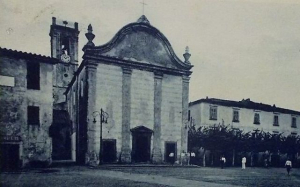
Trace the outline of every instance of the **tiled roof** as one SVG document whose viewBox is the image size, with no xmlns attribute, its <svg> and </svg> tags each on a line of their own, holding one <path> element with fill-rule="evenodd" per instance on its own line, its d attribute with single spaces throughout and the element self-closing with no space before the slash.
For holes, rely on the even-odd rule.
<svg viewBox="0 0 300 187">
<path fill-rule="evenodd" d="M 16 57 L 29 59 L 36 60 L 48 63 L 52 63 L 54 64 L 59 62 L 59 60 L 58 59 L 47 56 L 31 53 L 24 52 L 10 49 L 0 47 L 0 57 L 3 56 L 11 56 Z"/>
<path fill-rule="evenodd" d="M 252 101 L 249 99 L 243 99 L 242 101 L 238 101 L 226 100 L 214 98 L 203 98 L 205 99 L 200 99 L 189 103 L 189 106 L 191 106 L 202 103 L 206 103 L 218 105 L 231 107 L 244 108 L 257 110 L 271 112 L 275 112 L 289 114 L 300 115 L 300 112 L 298 111 L 276 107 L 275 105 L 270 105 L 261 103 L 257 103 Z"/>
</svg>

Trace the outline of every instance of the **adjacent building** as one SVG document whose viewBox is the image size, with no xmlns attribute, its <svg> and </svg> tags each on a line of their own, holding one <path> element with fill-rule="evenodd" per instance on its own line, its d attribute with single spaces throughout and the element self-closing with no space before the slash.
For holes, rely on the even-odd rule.
<svg viewBox="0 0 300 187">
<path fill-rule="evenodd" d="M 0 146 L 1 162 L 1 168 L 10 169 L 20 167 L 31 161 L 38 160 L 51 161 L 52 140 L 49 136 L 49 128 L 52 123 L 53 97 L 53 72 L 54 66 L 58 63 L 57 59 L 34 54 L 0 48 L 0 122 L 0 134 L 1 142 Z"/>
<path fill-rule="evenodd" d="M 205 98 L 189 103 L 189 112 L 191 120 L 197 127 L 204 126 L 208 126 L 221 124 L 228 125 L 233 128 L 237 128 L 242 130 L 245 132 L 250 132 L 254 130 L 258 130 L 275 134 L 283 133 L 284 136 L 293 135 L 300 135 L 300 112 L 266 104 L 254 102 L 249 99 L 244 99 L 241 101 L 237 101 L 225 100 L 213 98 Z"/>
</svg>

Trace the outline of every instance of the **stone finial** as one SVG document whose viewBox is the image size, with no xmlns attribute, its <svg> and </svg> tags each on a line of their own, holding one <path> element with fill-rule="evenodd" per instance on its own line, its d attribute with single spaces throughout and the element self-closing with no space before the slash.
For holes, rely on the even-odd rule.
<svg viewBox="0 0 300 187">
<path fill-rule="evenodd" d="M 146 16 L 144 15 L 142 15 L 137 21 L 137 23 L 145 23 L 150 25 L 150 23 Z"/>
<path fill-rule="evenodd" d="M 94 47 L 95 45 L 93 42 L 94 37 L 95 39 L 95 34 L 94 36 L 92 26 L 90 23 L 88 26 L 88 30 L 87 28 L 88 31 L 85 35 L 88 40 L 87 44 L 83 47 L 83 51 L 85 51 L 86 48 L 90 47 Z"/>
<path fill-rule="evenodd" d="M 185 61 L 185 62 L 190 64 L 189 59 L 191 55 L 189 52 L 189 47 L 187 46 L 185 50 L 185 53 L 183 54 Z"/>
<path fill-rule="evenodd" d="M 89 23 L 88 27 L 87 31 L 88 29 L 88 33 L 92 33 L 93 29 L 92 30 L 92 25 L 90 24 Z"/>
<path fill-rule="evenodd" d="M 189 53 L 189 48 L 190 47 L 186 46 L 185 53 Z"/>
</svg>

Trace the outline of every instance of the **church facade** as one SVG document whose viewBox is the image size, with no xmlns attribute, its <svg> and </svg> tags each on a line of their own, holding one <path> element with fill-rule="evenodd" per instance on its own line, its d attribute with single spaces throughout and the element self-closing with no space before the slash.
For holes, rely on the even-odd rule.
<svg viewBox="0 0 300 187">
<path fill-rule="evenodd" d="M 175 158 L 179 159 L 180 152 L 187 151 L 187 121 L 189 85 L 189 78 L 192 66 L 188 60 L 190 55 L 187 50 L 185 54 L 185 61 L 181 61 L 175 54 L 170 44 L 163 34 L 151 25 L 144 15 L 138 21 L 124 26 L 109 43 L 96 47 L 92 40 L 95 36 L 92 32 L 91 24 L 86 35 L 88 42 L 84 47 L 83 61 L 79 67 L 66 92 L 68 110 L 71 116 L 71 120 L 77 124 L 77 159 L 81 162 L 95 164 L 99 162 L 119 162 L 123 163 L 142 162 L 162 163 L 170 161 L 168 156 L 171 152 L 175 153 Z"/>
<path fill-rule="evenodd" d="M 156 163 L 171 162 L 169 154 L 174 152 L 174 159 L 180 159 L 180 152 L 187 152 L 187 139 L 189 80 L 192 66 L 189 61 L 190 54 L 186 49 L 183 62 L 176 56 L 169 42 L 163 34 L 149 23 L 146 17 L 142 16 L 138 21 L 125 26 L 106 44 L 97 47 L 93 42 L 95 36 L 92 31 L 92 26 L 89 26 L 86 35 L 88 42 L 83 48 L 84 53 L 82 62 L 78 66 L 78 39 L 79 31 L 77 23 L 70 23 L 52 18 L 52 24 L 50 30 L 51 57 L 0 48 L 0 89 L 1 93 L 0 106 L 1 169 L 10 169 L 24 166 L 44 163 L 46 165 L 56 161 L 71 161 L 83 164 L 112 163 L 120 162 L 125 163 L 143 162 Z"/>
</svg>

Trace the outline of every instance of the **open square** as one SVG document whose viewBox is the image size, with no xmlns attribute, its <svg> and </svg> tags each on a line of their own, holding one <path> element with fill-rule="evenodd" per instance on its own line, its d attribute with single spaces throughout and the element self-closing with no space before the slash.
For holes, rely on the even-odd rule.
<svg viewBox="0 0 300 187">
<path fill-rule="evenodd" d="M 26 172 L 12 173 L 3 173 L 1 176 L 1 186 L 5 187 L 16 186 L 28 186 L 32 187 L 37 186 L 70 186 L 74 187 L 81 186 L 142 186 L 150 187 L 165 186 L 183 186 L 187 187 L 198 186 L 261 186 L 267 187 L 278 186 L 296 187 L 300 185 L 300 169 L 292 169 L 292 174 L 288 177 L 284 168 L 246 168 L 246 170 L 242 170 L 241 168 L 227 168 L 223 169 L 217 168 L 192 167 L 150 166 L 103 166 L 95 168 L 91 168 L 79 166 L 73 166 L 71 167 L 39 169 L 34 169 Z"/>
</svg>

